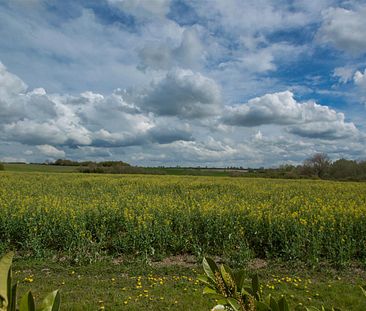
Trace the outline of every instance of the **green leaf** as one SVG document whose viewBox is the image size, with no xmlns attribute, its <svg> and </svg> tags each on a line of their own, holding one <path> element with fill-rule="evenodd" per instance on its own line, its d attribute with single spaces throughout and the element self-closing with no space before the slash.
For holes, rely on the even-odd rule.
<svg viewBox="0 0 366 311">
<path fill-rule="evenodd" d="M 19 311 L 35 311 L 35 305 L 33 296 L 31 292 L 29 291 L 21 298 L 19 306 Z"/>
<path fill-rule="evenodd" d="M 208 258 L 204 258 L 203 261 L 203 268 L 207 276 L 215 282 L 215 272 L 219 270 L 216 264 L 212 259 Z"/>
<path fill-rule="evenodd" d="M 223 265 L 221 265 L 220 268 L 220 272 L 224 281 L 226 288 L 227 289 L 229 289 L 231 284 L 233 283 L 233 281 L 230 274 L 229 273 L 226 269 L 226 268 L 228 268 Z M 235 292 L 235 289 L 231 289 L 234 290 Z"/>
<path fill-rule="evenodd" d="M 362 286 L 360 286 L 360 288 L 365 297 L 366 297 L 366 285 Z"/>
<path fill-rule="evenodd" d="M 56 290 L 47 295 L 42 302 L 39 308 L 38 307 L 38 311 L 57 311 L 60 309 L 60 305 L 61 301 L 59 292 L 60 291 Z"/>
<path fill-rule="evenodd" d="M 241 292 L 243 293 L 241 294 L 248 294 L 254 296 L 255 294 L 252 289 L 253 288 L 248 287 L 244 287 L 246 288 L 243 288 Z"/>
<path fill-rule="evenodd" d="M 285 298 L 283 296 L 278 302 L 278 304 L 280 311 L 289 311 L 289 307 L 287 302 Z"/>
<path fill-rule="evenodd" d="M 280 308 L 277 302 L 276 301 L 273 297 L 270 297 L 270 306 L 272 310 L 273 311 L 280 311 Z"/>
<path fill-rule="evenodd" d="M 212 280 L 207 277 L 203 275 L 201 275 L 197 277 L 197 281 L 198 280 L 206 285 L 210 287 L 214 287 L 215 285 Z"/>
<path fill-rule="evenodd" d="M 9 301 L 9 306 L 8 310 L 12 311 L 16 311 L 16 304 L 17 288 L 17 283 L 13 285 L 11 289 L 11 295 Z"/>
<path fill-rule="evenodd" d="M 245 277 L 245 271 L 243 270 L 241 270 L 233 274 L 233 277 L 237 286 L 238 293 L 239 291 L 240 293 L 244 285 Z"/>
<path fill-rule="evenodd" d="M 218 293 L 217 292 L 216 290 L 208 287 L 205 287 L 203 290 L 203 295 L 210 295 L 210 297 L 217 299 L 226 299 L 226 297 Z"/>
<path fill-rule="evenodd" d="M 216 290 L 209 287 L 205 287 L 203 290 L 203 294 L 217 294 Z"/>
<path fill-rule="evenodd" d="M 234 274 L 230 267 L 229 266 L 224 264 L 223 266 L 224 266 L 226 272 L 230 275 L 233 280 L 234 280 Z"/>
<path fill-rule="evenodd" d="M 0 263 L 0 298 L 2 302 L 2 306 L 3 310 L 7 310 L 7 308 L 9 304 L 9 297 L 11 294 L 11 284 L 8 283 L 11 282 L 11 267 L 12 261 L 14 254 L 13 252 L 9 252 L 1 258 Z"/>
<path fill-rule="evenodd" d="M 252 287 L 253 293 L 258 294 L 259 297 L 260 290 L 259 285 L 259 281 L 258 274 L 255 274 L 252 278 Z"/>
<path fill-rule="evenodd" d="M 263 302 L 259 301 L 256 300 L 255 302 L 256 310 L 259 311 L 272 311 L 270 307 Z"/>
<path fill-rule="evenodd" d="M 239 311 L 240 309 L 240 305 L 238 301 L 233 298 L 227 298 L 227 301 L 234 310 L 235 311 Z"/>
</svg>

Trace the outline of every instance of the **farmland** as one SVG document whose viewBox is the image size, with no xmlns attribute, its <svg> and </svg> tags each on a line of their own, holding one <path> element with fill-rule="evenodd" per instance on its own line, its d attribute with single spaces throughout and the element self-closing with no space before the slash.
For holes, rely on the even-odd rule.
<svg viewBox="0 0 366 311">
<path fill-rule="evenodd" d="M 37 257 L 45 257 L 61 253 L 76 261 L 92 261 L 102 254 L 114 255 L 131 254 L 148 258 L 162 258 L 166 256 L 184 253 L 197 255 L 214 254 L 240 263 L 252 257 L 269 258 L 280 258 L 286 260 L 302 260 L 312 264 L 324 259 L 338 265 L 344 265 L 353 260 L 365 261 L 366 255 L 366 183 L 346 183 L 319 181 L 282 180 L 179 176 L 131 176 L 34 173 L 11 173 L 3 172 L 0 181 L 0 205 L 2 210 L 0 219 L 1 249 L 14 249 L 27 252 Z"/>
<path fill-rule="evenodd" d="M 0 254 L 10 249 L 16 250 L 15 277 L 22 283 L 32 282 L 34 290 L 42 293 L 61 287 L 64 307 L 71 310 L 92 310 L 104 306 L 109 310 L 121 309 L 138 310 L 150 307 L 157 310 L 188 310 L 194 300 L 196 310 L 208 310 L 212 303 L 201 295 L 201 286 L 195 282 L 196 272 L 200 270 L 200 266 L 179 262 L 159 265 L 160 260 L 182 255 L 200 259 L 205 255 L 217 256 L 234 267 L 245 266 L 252 258 L 261 258 L 272 265 L 260 271 L 267 292 L 279 290 L 291 297 L 290 304 L 304 303 L 316 305 L 324 303 L 354 310 L 363 310 L 364 304 L 360 303 L 360 294 L 354 286 L 364 284 L 364 270 L 353 270 L 354 265 L 361 267 L 366 258 L 366 184 L 307 180 L 285 180 L 190 176 L 117 175 L 101 175 L 73 173 L 9 172 L 0 172 Z M 305 284 L 286 282 L 296 275 Z M 345 291 L 349 292 L 347 300 L 341 295 Z M 345 268 L 342 273 L 334 269 Z"/>
</svg>

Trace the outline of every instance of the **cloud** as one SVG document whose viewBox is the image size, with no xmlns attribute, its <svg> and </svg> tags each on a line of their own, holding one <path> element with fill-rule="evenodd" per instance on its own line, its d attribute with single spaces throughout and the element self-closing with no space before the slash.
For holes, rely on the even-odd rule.
<svg viewBox="0 0 366 311">
<path fill-rule="evenodd" d="M 219 112 L 221 102 L 220 93 L 220 89 L 214 80 L 206 77 L 199 73 L 195 73 L 190 70 L 175 69 L 171 71 L 161 80 L 157 83 L 152 85 L 149 91 L 143 97 L 140 104 L 140 108 L 146 111 L 152 112 L 157 115 L 164 116 L 177 116 L 181 118 L 194 119 L 214 115 Z"/>
<path fill-rule="evenodd" d="M 273 124 L 278 125 L 288 125 L 287 131 L 300 136 L 312 138 L 333 139 L 345 138 L 358 134 L 358 130 L 352 122 L 345 122 L 344 114 L 324 106 L 311 102 L 300 103 L 295 100 L 293 93 L 289 91 L 284 92 L 269 94 L 249 100 L 248 103 L 237 106 L 227 107 L 224 115 L 222 118 L 223 123 L 230 125 L 252 127 L 256 126 Z"/>
<path fill-rule="evenodd" d="M 354 83 L 358 86 L 365 89 L 366 91 L 366 68 L 363 73 L 360 71 L 356 71 L 353 77 Z"/>
<path fill-rule="evenodd" d="M 0 102 L 0 139 L 17 142 L 28 145 L 67 146 L 74 148 L 81 146 L 108 147 L 123 147 L 156 143 L 165 144 L 178 140 L 193 140 L 192 135 L 187 125 L 181 124 L 175 120 L 175 125 L 166 120 L 161 120 L 141 111 L 133 102 L 127 102 L 133 100 L 128 92 L 118 89 L 111 94 L 106 96 L 88 91 L 77 96 L 53 94 L 47 94 L 45 90 L 40 87 L 29 92 L 22 80 L 8 72 L 2 64 L 0 79 L 2 79 L 1 90 L 4 95 Z M 193 88 L 193 97 L 200 95 L 198 88 L 202 88 L 204 92 L 210 92 L 210 88 L 205 91 L 206 83 L 210 87 L 211 80 L 192 73 L 194 81 L 189 78 L 185 81 L 183 76 L 182 84 L 171 91 L 179 93 L 178 88 L 183 86 L 183 91 L 190 92 L 189 87 Z M 199 112 L 199 103 L 191 103 L 187 104 L 197 108 Z M 171 94 L 171 100 L 174 101 L 174 94 Z M 186 104 L 182 100 L 180 104 Z M 194 83 L 197 82 L 196 89 Z"/>
<path fill-rule="evenodd" d="M 348 138 L 354 138 L 359 136 L 359 132 L 353 123 L 347 123 L 342 120 L 331 122 L 312 122 L 307 124 L 297 125 L 292 126 L 288 128 L 288 131 L 293 134 L 304 137 L 319 139 L 332 140 Z"/>
<path fill-rule="evenodd" d="M 55 146 L 47 145 L 40 145 L 38 146 L 37 147 L 38 151 L 43 155 L 53 158 L 64 158 L 65 156 L 65 152 L 54 147 Z"/>
<path fill-rule="evenodd" d="M 362 102 L 366 107 L 366 69 L 364 69 L 364 72 L 360 71 L 357 70 L 354 75 L 353 77 L 353 81 L 354 83 L 357 87 L 357 91 L 358 101 Z"/>
<path fill-rule="evenodd" d="M 324 11 L 322 24 L 317 34 L 317 38 L 320 42 L 332 45 L 339 49 L 354 55 L 366 53 L 366 39 L 364 33 L 364 29 L 366 29 L 366 5 L 359 5 L 352 9 L 338 8 L 330 8 Z"/>
<path fill-rule="evenodd" d="M 112 5 L 114 5 L 124 11 L 130 14 L 140 18 L 146 18 L 159 17 L 163 18 L 169 11 L 170 4 L 170 0 L 107 0 Z"/>
<path fill-rule="evenodd" d="M 137 67 L 143 70 L 148 68 L 168 70 L 174 67 L 189 68 L 193 69 L 201 67 L 201 63 L 204 61 L 203 48 L 196 27 L 192 27 L 190 28 L 186 28 L 182 31 L 180 36 L 179 45 L 172 43 L 172 39 L 168 37 L 165 41 L 161 40 L 148 41 L 139 52 L 139 55 L 141 62 Z"/>
<path fill-rule="evenodd" d="M 63 1 L 62 5 L 55 1 L 34 0 L 25 2 L 5 0 L 0 5 L 0 58 L 8 67 L 0 65 L 0 154 L 15 158 L 20 154 L 30 161 L 44 161 L 37 146 L 50 145 L 74 159 L 123 159 L 132 163 L 163 165 L 167 163 L 205 165 L 206 161 L 213 165 L 270 165 L 284 161 L 302 161 L 304 156 L 319 151 L 353 157 L 365 156 L 363 136 L 365 111 L 363 106 L 350 103 L 365 101 L 364 72 L 364 36 L 359 36 L 363 29 L 364 6 L 351 1 L 342 2 L 330 0 L 302 1 L 249 0 L 244 3 L 240 0 L 195 0 L 189 1 L 151 0 Z M 299 98 L 315 98 L 316 102 L 294 99 Z M 329 108 L 317 103 L 329 103 Z M 319 49 L 319 42 L 327 48 Z M 293 93 L 279 92 L 290 89 Z M 339 53 L 337 48 L 348 53 Z"/>
<path fill-rule="evenodd" d="M 8 72 L 5 66 L 0 62 L 0 97 L 1 99 L 5 98 L 6 99 L 13 95 L 17 95 L 26 91 L 27 87 L 27 85 L 19 78 L 17 76 L 13 74 Z"/>
<path fill-rule="evenodd" d="M 334 69 L 333 73 L 333 77 L 335 77 L 339 78 L 339 83 L 343 83 L 342 84 L 349 82 L 351 80 L 352 80 L 354 73 L 355 70 L 351 67 L 344 66 L 346 67 L 338 67 Z"/>
</svg>

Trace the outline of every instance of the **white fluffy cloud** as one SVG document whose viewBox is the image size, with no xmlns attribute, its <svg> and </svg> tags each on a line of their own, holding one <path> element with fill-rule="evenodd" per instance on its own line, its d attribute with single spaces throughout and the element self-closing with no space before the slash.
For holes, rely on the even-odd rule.
<svg viewBox="0 0 366 311">
<path fill-rule="evenodd" d="M 345 122 L 345 118 L 343 113 L 339 113 L 329 107 L 320 105 L 313 102 L 300 103 L 295 100 L 293 93 L 289 91 L 284 92 L 269 94 L 249 100 L 248 103 L 237 106 L 228 107 L 223 118 L 223 122 L 229 125 L 251 127 L 269 124 L 282 125 L 288 125 L 287 131 L 300 136 L 312 138 L 333 139 L 349 137 L 358 134 L 358 130 L 352 122 Z"/>
<path fill-rule="evenodd" d="M 97 159 L 110 158 L 123 154 L 124 160 L 152 165 L 168 163 L 225 165 L 223 164 L 237 165 L 245 161 L 254 165 L 267 161 L 275 163 L 291 158 L 301 160 L 305 146 L 309 152 L 324 151 L 314 143 L 314 138 L 324 141 L 338 140 L 337 144 L 342 145 L 346 138 L 354 144 L 354 149 L 362 155 L 359 131 L 352 122 L 346 122 L 344 115 L 328 107 L 311 102 L 298 103 L 291 92 L 272 93 L 251 99 L 247 103 L 235 106 L 222 105 L 219 85 L 213 80 L 190 70 L 174 69 L 147 88 L 141 88 L 128 91 L 118 89 L 108 96 L 88 91 L 78 95 L 58 94 L 49 94 L 42 88 L 31 90 L 16 76 L 11 74 L 2 65 L 1 78 L 1 91 L 4 96 L 1 101 L 0 136 L 0 154 L 9 149 L 8 144 L 14 144 L 14 154 L 6 151 L 7 158 L 16 158 L 19 152 L 29 157 L 43 161 L 45 156 L 52 158 L 61 158 L 69 156 L 80 159 Z M 364 73 L 359 72 L 354 79 L 359 83 L 363 82 Z M 303 137 L 304 141 L 296 141 L 293 135 Z M 262 127 L 251 130 L 262 125 L 269 126 L 268 130 Z M 269 154 L 274 155 L 270 160 Z"/>
<path fill-rule="evenodd" d="M 63 3 L 40 0 L 24 1 L 4 0 L 0 5 L 0 58 L 13 72 L 0 65 L 0 155 L 15 158 L 22 154 L 30 161 L 43 160 L 39 146 L 50 146 L 64 152 L 66 157 L 78 159 L 123 159 L 132 163 L 164 165 L 168 163 L 180 164 L 243 165 L 247 163 L 265 165 L 290 161 L 302 161 L 305 156 L 318 151 L 360 158 L 365 154 L 362 137 L 365 109 L 360 105 L 348 105 L 353 101 L 365 101 L 364 42 L 364 6 L 355 3 L 330 0 L 308 1 L 247 0 L 192 0 L 186 1 L 150 0 L 67 1 Z M 304 98 L 316 98 L 318 102 L 332 103 L 330 107 L 311 102 L 298 102 L 292 93 L 278 90 L 290 90 Z M 340 82 L 335 84 L 328 79 L 332 74 Z M 319 43 L 326 44 L 326 50 L 319 48 Z M 324 51 L 330 52 L 332 57 L 323 56 Z M 350 53 L 338 53 L 336 48 Z M 332 102 L 334 94 L 341 95 Z M 346 112 L 346 118 L 338 109 Z"/>
<path fill-rule="evenodd" d="M 54 147 L 55 146 L 47 145 L 40 145 L 38 146 L 37 147 L 38 151 L 43 155 L 53 158 L 64 158 L 65 156 L 65 152 Z"/>
<path fill-rule="evenodd" d="M 354 83 L 358 86 L 366 89 L 366 68 L 363 73 L 360 71 L 356 71 L 353 78 L 354 79 Z"/>
<path fill-rule="evenodd" d="M 29 91 L 21 79 L 9 73 L 3 65 L 1 65 L 0 77 L 1 81 L 0 91 L 3 96 L 0 102 L 0 124 L 1 130 L 0 139 L 8 141 L 14 141 L 29 145 L 53 146 L 52 145 L 73 147 L 82 146 L 117 147 L 159 143 L 164 144 L 179 140 L 191 140 L 192 136 L 188 126 L 171 123 L 167 120 L 158 120 L 147 113 L 141 113 L 140 108 L 133 103 L 126 102 L 124 97 L 128 97 L 128 93 L 118 89 L 110 95 L 106 96 L 88 91 L 76 96 L 51 94 L 47 94 L 45 90 L 40 88 Z M 176 85 L 170 92 L 181 94 L 185 92 L 193 92 L 193 97 L 199 96 L 197 100 L 207 104 L 200 96 L 198 88 L 202 88 L 204 94 L 212 90 L 205 88 L 207 83 L 209 88 L 211 81 L 199 76 L 192 74 L 197 80 L 181 81 L 183 85 Z M 179 103 L 183 106 L 187 105 L 200 112 L 200 102 L 193 102 L 189 96 L 185 99 L 181 98 Z M 40 151 L 51 150 L 51 147 L 41 147 Z M 174 96 L 169 99 L 174 103 Z M 162 91 L 158 89 L 156 95 Z"/>
<path fill-rule="evenodd" d="M 352 9 L 338 8 L 330 8 L 324 11 L 322 25 L 317 34 L 319 42 L 332 44 L 339 49 L 354 54 L 366 53 L 366 39 L 365 35 L 366 23 L 366 5 L 359 5 Z"/>
</svg>

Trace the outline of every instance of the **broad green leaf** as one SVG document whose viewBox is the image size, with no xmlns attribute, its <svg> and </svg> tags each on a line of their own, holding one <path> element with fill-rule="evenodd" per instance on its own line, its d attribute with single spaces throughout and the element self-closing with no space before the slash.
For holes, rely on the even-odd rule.
<svg viewBox="0 0 366 311">
<path fill-rule="evenodd" d="M 234 310 L 235 311 L 239 311 L 240 309 L 240 305 L 237 300 L 236 300 L 233 298 L 227 298 L 227 301 Z"/>
<path fill-rule="evenodd" d="M 242 292 L 241 291 L 244 285 L 245 276 L 245 272 L 244 270 L 240 270 L 233 275 L 235 282 L 236 283 L 238 292 Z"/>
<path fill-rule="evenodd" d="M 226 268 L 228 268 L 223 265 L 221 265 L 220 268 L 220 272 L 221 274 L 227 289 L 231 288 L 230 287 L 230 283 L 231 285 L 233 282 L 233 281 L 230 274 L 229 273 L 226 269 Z M 235 291 L 235 287 L 233 290 Z"/>
<path fill-rule="evenodd" d="M 21 298 L 19 306 L 19 311 L 35 311 L 35 305 L 33 296 L 31 292 L 29 291 Z"/>
<path fill-rule="evenodd" d="M 217 266 L 213 260 L 209 258 L 204 258 L 203 261 L 203 268 L 207 276 L 213 280 L 214 282 L 215 280 L 215 272 L 219 270 Z"/>
<path fill-rule="evenodd" d="M 216 292 L 217 291 L 213 289 L 208 287 L 205 287 L 203 290 L 203 294 L 206 295 L 210 295 L 210 297 L 217 299 L 225 299 L 225 296 L 222 295 Z"/>
<path fill-rule="evenodd" d="M 59 292 L 60 291 L 56 290 L 47 295 L 42 302 L 40 306 L 37 310 L 40 311 L 57 311 L 60 309 L 60 305 L 61 301 Z"/>
<path fill-rule="evenodd" d="M 287 302 L 285 298 L 283 296 L 278 302 L 278 304 L 280 311 L 289 311 L 289 307 Z"/>
<path fill-rule="evenodd" d="M 201 275 L 197 277 L 197 281 L 198 280 L 206 285 L 211 287 L 215 287 L 215 285 L 212 280 L 205 276 Z"/>
<path fill-rule="evenodd" d="M 229 266 L 224 264 L 223 266 L 224 266 L 226 272 L 230 275 L 233 280 L 234 280 L 234 274 L 230 267 Z"/>
<path fill-rule="evenodd" d="M 7 310 L 7 308 L 9 304 L 9 298 L 11 289 L 11 285 L 8 283 L 11 282 L 11 267 L 12 261 L 14 254 L 13 252 L 9 252 L 2 257 L 0 261 L 0 298 L 2 302 L 2 309 Z"/>
<path fill-rule="evenodd" d="M 205 287 L 203 290 L 203 294 L 217 294 L 216 290 L 209 287 Z"/>
</svg>

